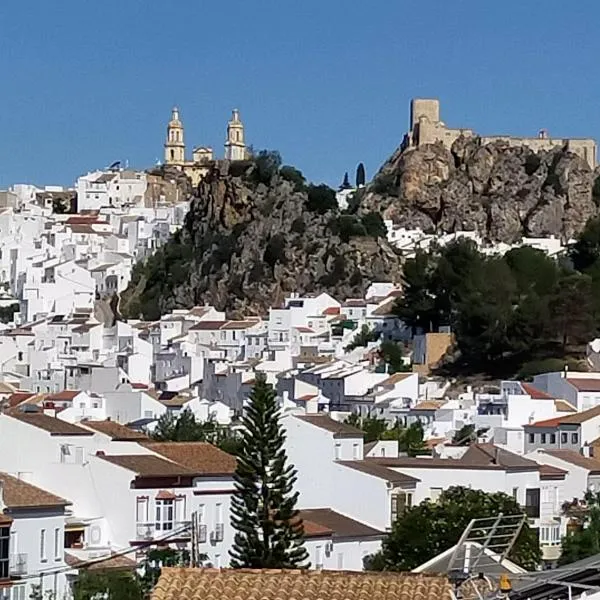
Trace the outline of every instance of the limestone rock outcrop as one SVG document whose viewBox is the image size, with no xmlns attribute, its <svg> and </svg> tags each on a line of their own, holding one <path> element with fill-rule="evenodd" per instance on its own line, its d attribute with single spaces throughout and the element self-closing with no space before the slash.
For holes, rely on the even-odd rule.
<svg viewBox="0 0 600 600">
<path fill-rule="evenodd" d="M 399 150 L 384 164 L 363 195 L 361 207 L 365 210 L 376 210 L 399 226 L 446 233 L 461 230 L 475 230 L 483 237 L 492 241 L 515 242 L 523 236 L 540 237 L 553 235 L 566 240 L 580 232 L 589 218 L 597 213 L 598 209 L 593 199 L 592 190 L 596 175 L 584 160 L 563 149 L 535 153 L 528 146 L 511 147 L 499 141 L 484 145 L 478 137 L 459 137 L 449 150 L 440 143 L 428 144 L 403 152 Z"/>
</svg>

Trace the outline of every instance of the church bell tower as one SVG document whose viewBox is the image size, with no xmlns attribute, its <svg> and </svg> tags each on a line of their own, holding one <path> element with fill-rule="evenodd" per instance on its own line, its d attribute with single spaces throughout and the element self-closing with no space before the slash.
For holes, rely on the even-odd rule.
<svg viewBox="0 0 600 600">
<path fill-rule="evenodd" d="M 232 117 L 227 126 L 227 140 L 225 144 L 225 158 L 230 161 L 243 160 L 246 158 L 246 148 L 244 138 L 244 126 L 239 117 L 239 112 L 237 108 L 232 111 Z"/>
<path fill-rule="evenodd" d="M 185 154 L 184 131 L 183 125 L 180 119 L 178 108 L 174 107 L 172 111 L 172 116 L 167 128 L 167 138 L 164 145 L 165 151 L 165 164 L 170 165 L 182 165 L 185 161 Z"/>
</svg>

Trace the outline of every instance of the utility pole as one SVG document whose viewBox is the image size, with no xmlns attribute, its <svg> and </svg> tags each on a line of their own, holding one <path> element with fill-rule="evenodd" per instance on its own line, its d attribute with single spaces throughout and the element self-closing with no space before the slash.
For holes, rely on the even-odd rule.
<svg viewBox="0 0 600 600">
<path fill-rule="evenodd" d="M 198 567 L 198 521 L 197 512 L 193 511 L 191 517 L 192 517 L 191 524 L 191 567 Z"/>
</svg>

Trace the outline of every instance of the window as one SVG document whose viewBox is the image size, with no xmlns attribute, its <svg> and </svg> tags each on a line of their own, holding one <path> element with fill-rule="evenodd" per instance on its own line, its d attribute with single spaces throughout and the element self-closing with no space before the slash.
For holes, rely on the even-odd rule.
<svg viewBox="0 0 600 600">
<path fill-rule="evenodd" d="M 166 500 L 156 500 L 156 531 L 169 531 L 173 529 L 174 525 L 174 500 L 170 499 Z"/>
<path fill-rule="evenodd" d="M 541 435 L 541 443 L 544 444 L 546 443 L 546 435 L 547 434 L 543 433 Z"/>
<path fill-rule="evenodd" d="M 539 530 L 540 540 L 540 545 L 557 545 L 561 543 L 559 527 L 555 525 L 551 525 L 549 526 L 541 526 Z"/>
<path fill-rule="evenodd" d="M 354 443 L 353 446 L 353 459 L 356 460 L 360 459 L 359 445 L 358 443 Z"/>
<path fill-rule="evenodd" d="M 336 441 L 335 448 L 335 460 L 339 460 L 341 455 L 341 443 L 337 442 Z"/>
<path fill-rule="evenodd" d="M 138 497 L 136 500 L 136 523 L 146 523 L 148 520 L 148 497 Z"/>
<path fill-rule="evenodd" d="M 10 529 L 9 527 L 0 527 L 0 580 L 9 578 L 9 551 Z"/>
<path fill-rule="evenodd" d="M 61 560 L 63 550 L 61 541 L 62 537 L 60 528 L 55 528 L 54 533 L 54 557 L 56 561 Z"/>
<path fill-rule="evenodd" d="M 535 434 L 531 433 L 530 433 L 528 437 L 529 437 L 529 443 L 532 444 L 535 442 Z"/>
<path fill-rule="evenodd" d="M 531 518 L 538 518 L 540 514 L 540 491 L 539 487 L 534 489 L 526 489 L 525 504 L 525 513 Z"/>
<path fill-rule="evenodd" d="M 514 499 L 517 500 L 518 500 L 518 492 L 519 488 L 517 487 L 513 487 L 512 494 Z"/>
<path fill-rule="evenodd" d="M 568 435 L 566 432 L 562 432 L 561 435 L 561 444 L 567 444 L 568 442 Z"/>
<path fill-rule="evenodd" d="M 574 444 L 578 444 L 578 432 L 577 434 L 576 432 L 571 434 L 571 443 Z"/>
<path fill-rule="evenodd" d="M 40 534 L 40 561 L 43 562 L 47 561 L 46 548 L 46 531 L 45 529 L 41 529 Z"/>
<path fill-rule="evenodd" d="M 550 444 L 555 445 L 556 443 L 556 435 L 557 434 L 553 433 L 551 434 L 550 435 Z"/>
<path fill-rule="evenodd" d="M 412 492 L 399 491 L 392 494 L 391 499 L 391 523 L 393 524 L 406 510 L 412 506 Z"/>
<path fill-rule="evenodd" d="M 18 352 L 18 361 L 23 361 L 23 352 Z"/>
<path fill-rule="evenodd" d="M 222 505 L 223 504 L 219 503 L 215 505 L 215 524 L 218 525 L 223 524 L 223 514 Z"/>
</svg>

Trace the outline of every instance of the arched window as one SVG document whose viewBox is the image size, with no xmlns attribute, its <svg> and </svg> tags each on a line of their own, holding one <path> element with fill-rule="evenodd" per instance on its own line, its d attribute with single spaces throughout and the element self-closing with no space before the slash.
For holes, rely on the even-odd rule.
<svg viewBox="0 0 600 600">
<path fill-rule="evenodd" d="M 171 160 L 174 160 L 174 151 L 172 148 L 170 151 L 170 156 Z"/>
</svg>

